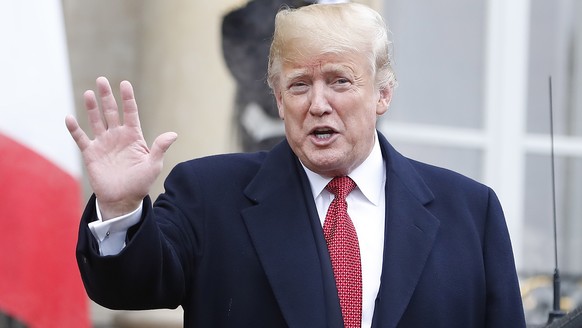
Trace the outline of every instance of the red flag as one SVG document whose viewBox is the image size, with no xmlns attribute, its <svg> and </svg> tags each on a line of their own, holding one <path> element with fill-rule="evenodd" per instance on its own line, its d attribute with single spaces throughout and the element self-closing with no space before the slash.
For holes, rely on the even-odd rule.
<svg viewBox="0 0 582 328">
<path fill-rule="evenodd" d="M 87 304 L 85 293 L 77 270 L 74 253 L 78 220 L 80 213 L 80 193 L 78 181 L 66 172 L 35 152 L 7 137 L 0 134 L 0 185 L 2 189 L 0 200 L 0 251 L 0 310 L 24 323 L 29 327 L 88 327 Z"/>
</svg>

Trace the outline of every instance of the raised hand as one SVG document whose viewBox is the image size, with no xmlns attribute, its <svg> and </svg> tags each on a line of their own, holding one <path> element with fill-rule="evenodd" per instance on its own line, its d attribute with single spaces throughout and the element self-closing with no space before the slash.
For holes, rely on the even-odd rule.
<svg viewBox="0 0 582 328">
<path fill-rule="evenodd" d="M 162 134 L 155 139 L 150 150 L 144 139 L 140 124 L 137 105 L 134 96 L 133 88 L 128 81 L 121 82 L 120 87 L 122 113 L 118 112 L 118 107 L 107 78 L 99 77 L 96 82 L 101 104 L 100 110 L 95 93 L 89 90 L 84 93 L 84 100 L 87 111 L 90 127 L 95 138 L 91 140 L 81 128 L 73 116 L 67 116 L 65 120 L 67 128 L 81 151 L 83 160 L 87 170 L 90 184 L 99 202 L 102 215 L 104 220 L 119 216 L 130 212 L 137 208 L 161 172 L 164 154 L 178 136 L 175 132 L 169 132 Z"/>
</svg>

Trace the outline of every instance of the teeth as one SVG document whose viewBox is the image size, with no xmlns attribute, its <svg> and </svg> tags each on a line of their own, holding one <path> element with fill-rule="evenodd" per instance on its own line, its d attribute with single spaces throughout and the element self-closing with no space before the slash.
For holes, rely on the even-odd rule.
<svg viewBox="0 0 582 328">
<path fill-rule="evenodd" d="M 316 137 L 320 139 L 323 139 L 331 137 L 331 134 L 330 133 L 327 133 L 323 134 L 315 134 Z"/>
</svg>

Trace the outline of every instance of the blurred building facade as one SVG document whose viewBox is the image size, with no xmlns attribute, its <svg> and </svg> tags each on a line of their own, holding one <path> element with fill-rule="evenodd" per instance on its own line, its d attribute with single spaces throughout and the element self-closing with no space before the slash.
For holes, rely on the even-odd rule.
<svg viewBox="0 0 582 328">
<path fill-rule="evenodd" d="M 554 271 L 550 157 L 548 77 L 552 75 L 555 135 L 557 210 L 560 266 L 565 275 L 569 277 L 564 304 L 571 308 L 578 304 L 579 277 L 582 273 L 582 258 L 575 253 L 582 248 L 582 202 L 578 201 L 582 192 L 582 2 L 575 0 L 480 0 L 469 2 L 460 0 L 420 1 L 392 0 L 363 1 L 384 14 L 393 33 L 396 75 L 399 81 L 389 113 L 378 126 L 405 155 L 456 170 L 494 187 L 504 207 L 513 241 L 519 273 L 526 290 L 536 296 L 525 304 L 531 308 L 530 322 L 538 322 L 537 313 L 543 313 L 546 283 L 544 279 Z M 146 139 L 151 142 L 157 134 L 174 130 L 180 137 L 166 155 L 164 171 L 153 192 L 161 193 L 163 177 L 180 161 L 211 154 L 241 150 L 239 123 L 235 108 L 237 83 L 225 61 L 222 34 L 222 20 L 226 14 L 247 4 L 245 0 L 194 1 L 106 0 L 97 2 L 63 0 L 76 105 L 81 123 L 86 124 L 82 103 L 82 92 L 94 88 L 95 77 L 106 75 L 114 86 L 126 78 L 134 84 Z M 112 311 L 93 305 L 94 325 L 104 327 L 156 326 L 181 327 L 181 310 L 131 313 Z M 90 191 L 85 183 L 86 198 Z"/>
</svg>

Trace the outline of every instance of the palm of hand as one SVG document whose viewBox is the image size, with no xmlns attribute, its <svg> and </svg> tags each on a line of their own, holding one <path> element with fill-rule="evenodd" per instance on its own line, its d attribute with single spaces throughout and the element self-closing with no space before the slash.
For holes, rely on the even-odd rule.
<svg viewBox="0 0 582 328">
<path fill-rule="evenodd" d="M 152 160 L 150 151 L 140 131 L 126 126 L 118 126 L 96 137 L 87 148 L 81 152 L 86 166 L 91 186 L 101 204 L 128 201 L 135 203 L 147 195 L 151 186 L 161 171 L 162 161 Z"/>
<path fill-rule="evenodd" d="M 98 200 L 103 217 L 107 219 L 127 213 L 137 208 L 142 200 L 147 194 L 161 171 L 163 162 L 163 155 L 177 137 L 175 133 L 169 132 L 161 135 L 157 138 L 149 149 L 142 134 L 136 105 L 131 84 L 125 81 L 120 84 L 123 108 L 123 118 L 119 113 L 108 82 L 105 78 L 98 78 L 97 84 L 102 106 L 102 112 L 98 108 L 95 94 L 91 91 L 85 92 L 85 103 L 91 128 L 95 136 L 92 141 L 81 128 L 73 117 L 67 117 L 66 124 L 71 134 L 81 151 L 88 175 L 90 184 Z"/>
</svg>

